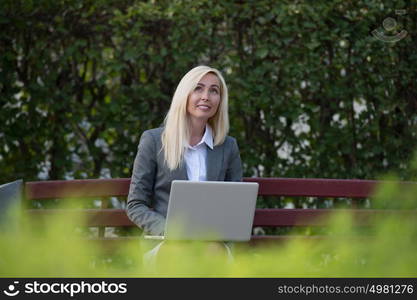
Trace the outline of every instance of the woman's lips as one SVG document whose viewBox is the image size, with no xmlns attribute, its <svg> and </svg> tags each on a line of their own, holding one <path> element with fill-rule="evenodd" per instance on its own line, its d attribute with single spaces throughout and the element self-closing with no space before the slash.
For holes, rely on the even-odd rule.
<svg viewBox="0 0 417 300">
<path fill-rule="evenodd" d="M 211 107 L 206 105 L 198 105 L 197 108 L 204 111 L 207 111 L 211 109 Z"/>
</svg>

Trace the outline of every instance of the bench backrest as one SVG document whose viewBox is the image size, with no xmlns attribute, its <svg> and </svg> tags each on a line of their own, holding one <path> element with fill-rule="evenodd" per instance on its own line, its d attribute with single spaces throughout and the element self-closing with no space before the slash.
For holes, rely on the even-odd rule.
<svg viewBox="0 0 417 300">
<path fill-rule="evenodd" d="M 78 215 L 83 213 L 87 218 L 89 226 L 100 227 L 99 236 L 104 237 L 104 227 L 135 226 L 127 217 L 125 210 L 108 208 L 109 197 L 127 197 L 131 178 L 121 178 L 119 179 L 96 179 L 26 182 L 25 187 L 26 201 L 75 197 L 73 198 L 101 198 L 101 208 L 70 212 Z M 355 199 L 367 198 L 372 196 L 377 186 L 380 182 L 373 180 L 319 179 L 264 178 L 243 178 L 247 182 L 259 182 L 259 196 L 282 196 L 305 197 L 334 197 L 353 198 L 352 207 L 348 209 L 354 216 L 355 222 L 359 225 L 366 225 L 370 219 L 376 215 L 380 215 L 392 213 L 392 211 L 367 209 L 357 209 Z M 324 225 L 325 217 L 333 213 L 336 209 L 287 209 L 265 208 L 267 209 L 256 209 L 253 227 L 314 226 Z M 51 209 L 30 209 L 29 213 L 36 217 L 46 217 L 62 212 Z M 403 182 L 400 184 L 417 186 L 416 182 Z M 409 211 L 396 211 L 395 213 L 409 214 Z"/>
</svg>

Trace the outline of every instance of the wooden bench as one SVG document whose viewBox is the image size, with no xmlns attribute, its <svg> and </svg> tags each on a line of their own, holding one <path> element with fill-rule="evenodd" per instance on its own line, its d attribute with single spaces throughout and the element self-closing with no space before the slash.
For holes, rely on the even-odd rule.
<svg viewBox="0 0 417 300">
<path fill-rule="evenodd" d="M 77 209 L 64 211 L 60 209 L 28 208 L 29 215 L 35 218 L 47 218 L 62 213 L 86 216 L 88 226 L 99 228 L 96 240 L 107 245 L 115 245 L 124 240 L 138 239 L 135 237 L 107 237 L 105 233 L 105 227 L 137 227 L 128 218 L 124 209 L 109 208 L 110 197 L 121 197 L 125 200 L 128 194 L 130 179 L 125 177 L 120 179 L 96 179 L 53 181 L 44 181 L 26 182 L 24 190 L 26 204 L 27 208 L 32 200 L 43 201 L 47 199 L 70 198 L 92 198 L 100 200 L 100 207 L 91 209 Z M 398 210 L 381 210 L 360 208 L 362 199 L 372 196 L 376 187 L 380 182 L 372 180 L 308 179 L 272 178 L 243 178 L 247 182 L 259 182 L 259 196 L 316 197 L 348 198 L 352 199 L 350 205 L 347 209 L 352 213 L 356 224 L 366 226 L 373 217 L 394 213 L 399 214 L 416 215 L 416 211 Z M 290 208 L 258 208 L 255 214 L 253 226 L 262 228 L 281 227 L 323 226 L 327 217 L 340 210 L 334 208 L 314 209 Z M 253 235 L 250 245 L 268 242 L 283 242 L 295 236 L 279 235 L 273 235 Z M 417 182 L 402 182 L 403 185 L 417 186 Z M 321 239 L 319 235 L 312 239 Z"/>
</svg>

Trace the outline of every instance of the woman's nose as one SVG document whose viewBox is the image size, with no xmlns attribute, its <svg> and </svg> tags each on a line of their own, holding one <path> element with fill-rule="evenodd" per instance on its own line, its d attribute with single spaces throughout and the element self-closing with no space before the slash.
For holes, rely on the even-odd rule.
<svg viewBox="0 0 417 300">
<path fill-rule="evenodd" d="M 204 90 L 201 96 L 201 99 L 204 100 L 208 100 L 209 93 L 208 90 Z"/>
</svg>

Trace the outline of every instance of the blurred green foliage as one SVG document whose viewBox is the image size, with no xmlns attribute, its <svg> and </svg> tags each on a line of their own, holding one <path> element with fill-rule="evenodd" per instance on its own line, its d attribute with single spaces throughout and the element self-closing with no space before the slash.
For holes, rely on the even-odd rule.
<svg viewBox="0 0 417 300">
<path fill-rule="evenodd" d="M 348 178 L 373 178 L 387 171 L 396 171 L 402 180 L 415 178 L 408 165 L 411 155 L 417 144 L 417 37 L 417 7 L 414 1 L 363 0 L 357 1 L 218 1 L 196 0 L 191 1 L 77 0 L 0 0 L 0 183 L 20 178 L 27 180 L 76 178 L 129 177 L 139 138 L 143 131 L 161 124 L 170 104 L 171 97 L 181 77 L 191 68 L 199 64 L 206 64 L 220 69 L 224 74 L 230 90 L 231 135 L 236 137 L 240 146 L 245 176 Z M 391 15 L 401 28 L 408 31 L 407 37 L 396 43 L 385 43 L 372 36 L 372 29 L 382 30 L 383 20 Z M 406 9 L 405 15 L 395 15 L 395 9 Z"/>
<path fill-rule="evenodd" d="M 392 214 L 371 220 L 372 231 L 367 231 L 362 227 L 355 226 L 354 216 L 342 210 L 335 214 L 322 234 L 320 239 L 301 237 L 277 246 L 246 248 L 244 243 L 236 243 L 232 262 L 218 252 L 208 252 L 206 244 L 199 242 L 181 243 L 168 243 L 153 264 L 143 260 L 143 253 L 150 249 L 139 239 L 119 244 L 119 247 L 103 248 L 93 240 L 85 239 L 84 232 L 80 228 L 85 225 L 84 220 L 80 217 L 58 215 L 46 223 L 23 214 L 21 219 L 19 231 L 12 231 L 6 227 L 0 233 L 0 277 L 413 277 L 417 276 L 417 258 L 415 251 L 417 244 L 416 207 L 416 186 L 410 185 L 407 189 L 393 182 L 379 187 L 374 203 L 376 208 L 401 209 Z M 68 202 L 63 209 L 73 208 L 73 203 Z M 387 206 L 393 199 L 399 200 L 393 206 Z"/>
</svg>

